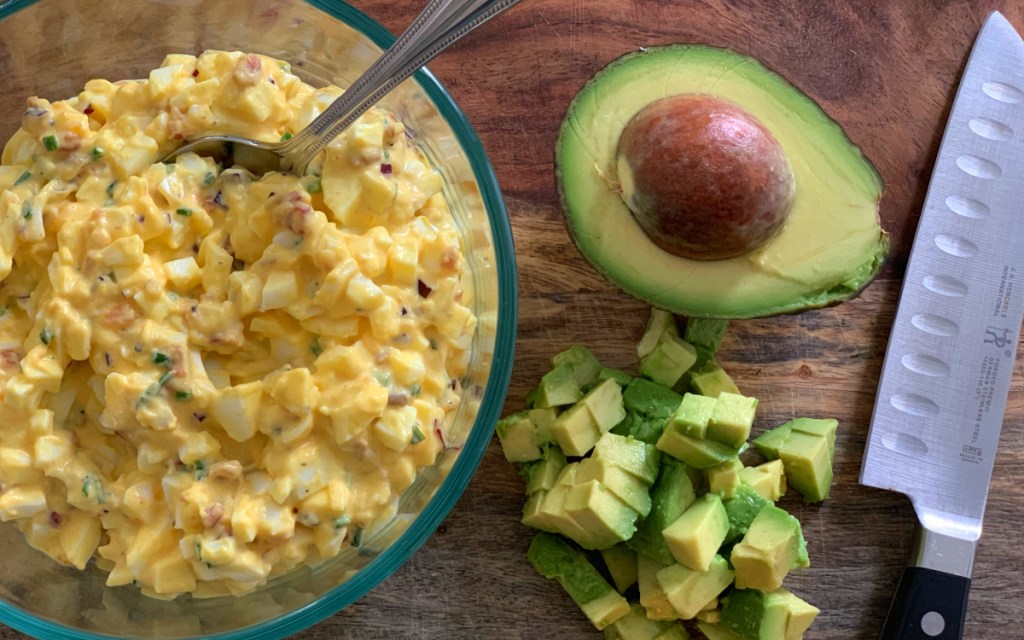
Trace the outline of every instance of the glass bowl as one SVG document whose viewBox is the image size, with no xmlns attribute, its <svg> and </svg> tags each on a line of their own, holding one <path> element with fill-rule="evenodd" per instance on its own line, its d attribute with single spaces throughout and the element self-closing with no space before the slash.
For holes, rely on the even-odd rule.
<svg viewBox="0 0 1024 640">
<path fill-rule="evenodd" d="M 282 638 L 305 628 L 346 607 L 387 577 L 428 538 L 461 495 L 484 454 L 503 403 L 512 366 L 516 316 L 516 277 L 511 232 L 498 185 L 478 138 L 445 90 L 428 72 L 420 72 L 383 101 L 402 118 L 416 141 L 443 175 L 447 199 L 461 231 L 471 275 L 473 308 L 479 319 L 462 403 L 448 428 L 447 448 L 401 497 L 397 519 L 364 540 L 359 550 L 348 548 L 331 560 L 277 577 L 264 587 L 246 596 L 199 599 L 183 596 L 167 602 L 142 596 L 134 587 L 106 587 L 105 574 L 91 564 L 84 572 L 60 565 L 27 545 L 20 531 L 10 524 L 0 525 L 0 544 L 7 558 L 0 565 L 0 622 L 46 640 L 110 638 Z M 114 3 L 85 0 L 0 1 L 0 59 L 7 86 L 0 99 L 0 136 L 5 141 L 19 127 L 26 97 L 36 95 L 53 100 L 73 96 L 89 78 L 122 79 L 145 77 L 170 52 L 198 54 L 207 49 L 238 50 L 265 54 L 289 61 L 298 75 L 311 84 L 348 86 L 394 38 L 381 26 L 347 4 L 323 0 L 120 0 Z"/>
</svg>

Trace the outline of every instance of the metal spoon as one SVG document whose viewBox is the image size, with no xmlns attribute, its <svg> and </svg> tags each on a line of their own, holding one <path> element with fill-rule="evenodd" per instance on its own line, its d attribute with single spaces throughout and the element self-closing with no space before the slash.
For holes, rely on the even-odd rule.
<svg viewBox="0 0 1024 640">
<path fill-rule="evenodd" d="M 165 156 L 160 162 L 170 162 L 180 155 L 191 152 L 207 155 L 232 156 L 232 163 L 241 165 L 259 174 L 271 171 L 289 172 L 300 176 L 304 175 L 311 160 L 339 134 L 399 84 L 444 50 L 480 25 L 517 3 L 520 0 L 431 0 L 388 50 L 321 114 L 300 132 L 286 141 L 264 142 L 232 135 L 209 135 L 190 141 Z"/>
</svg>

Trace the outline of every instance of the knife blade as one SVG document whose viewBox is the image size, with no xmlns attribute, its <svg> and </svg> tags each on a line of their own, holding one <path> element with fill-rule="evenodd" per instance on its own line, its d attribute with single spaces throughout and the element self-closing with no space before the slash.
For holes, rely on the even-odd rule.
<svg viewBox="0 0 1024 640">
<path fill-rule="evenodd" d="M 881 633 L 884 640 L 949 640 L 962 638 L 973 559 L 982 524 L 1024 310 L 1024 43 L 1009 22 L 997 11 L 988 17 L 973 47 L 947 123 L 916 232 L 885 357 L 860 476 L 861 484 L 907 494 L 919 520 L 917 539 Z"/>
</svg>

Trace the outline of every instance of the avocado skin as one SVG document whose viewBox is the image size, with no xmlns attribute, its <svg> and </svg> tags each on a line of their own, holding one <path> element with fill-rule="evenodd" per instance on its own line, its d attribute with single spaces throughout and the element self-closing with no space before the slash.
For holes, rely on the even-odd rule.
<svg viewBox="0 0 1024 640">
<path fill-rule="evenodd" d="M 790 314 L 832 306 L 855 297 L 874 280 L 890 255 L 890 236 L 881 226 L 877 208 L 885 186 L 876 168 L 819 105 L 779 75 L 752 58 L 725 49 L 702 45 L 677 44 L 645 48 L 624 54 L 595 74 L 582 88 L 569 107 L 561 125 L 555 147 L 555 170 L 556 184 L 569 232 L 579 250 L 598 272 L 629 294 L 675 314 L 701 318 L 740 319 Z M 719 71 L 730 72 L 730 60 L 748 76 L 755 76 L 770 88 L 785 87 L 781 102 L 788 101 L 805 121 L 803 128 L 818 134 L 817 145 L 830 147 L 857 174 L 863 188 L 862 205 L 871 208 L 876 234 L 857 260 L 824 282 L 791 287 L 778 296 L 772 278 L 754 277 L 745 296 L 732 292 L 734 284 L 745 279 L 743 268 L 719 279 L 713 271 L 681 271 L 676 266 L 752 260 L 753 254 L 721 261 L 694 261 L 669 255 L 641 232 L 622 239 L 621 226 L 611 231 L 587 219 L 623 215 L 640 228 L 619 195 L 614 167 L 615 145 L 607 149 L 611 162 L 602 157 L 583 161 L 572 147 L 574 137 L 586 138 L 594 132 L 587 118 L 595 121 L 590 103 L 611 95 L 625 95 L 624 100 L 637 100 L 632 92 L 603 86 L 608 78 L 621 74 L 641 75 L 651 59 L 674 56 L 683 61 L 672 77 L 686 77 L 685 60 L 706 57 L 717 59 Z M 595 214 L 593 202 L 579 202 L 574 190 L 582 188 L 600 189 L 603 184 L 602 194 L 591 200 L 619 203 Z M 575 164 L 592 164 L 591 185 L 580 185 Z M 645 106 L 643 102 L 627 113 L 600 120 L 606 127 L 618 117 L 624 127 L 630 116 Z M 822 207 L 822 215 L 838 216 L 847 203 L 834 202 Z M 689 282 L 709 282 L 700 294 L 688 290 Z M 773 279 L 777 283 L 798 280 L 784 273 Z M 811 159 L 810 165 L 833 160 L 827 155 Z M 637 260 L 637 256 L 656 256 L 671 257 L 668 261 L 659 257 Z M 753 116 L 765 120 L 756 108 L 750 110 Z M 806 176 L 797 175 L 798 190 Z M 828 183 L 821 184 L 821 193 L 828 193 Z M 656 75 L 651 82 L 662 82 L 664 78 Z M 674 93 L 696 92 L 700 90 L 684 89 Z M 640 264 L 655 268 L 641 269 Z"/>
</svg>

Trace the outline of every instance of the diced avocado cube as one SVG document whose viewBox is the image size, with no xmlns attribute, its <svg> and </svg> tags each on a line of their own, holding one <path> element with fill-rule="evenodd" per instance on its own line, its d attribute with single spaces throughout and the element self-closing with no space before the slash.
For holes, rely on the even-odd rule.
<svg viewBox="0 0 1024 640">
<path fill-rule="evenodd" d="M 657 383 L 669 388 L 673 387 L 694 364 L 697 358 L 696 353 L 693 346 L 677 337 L 669 337 L 657 344 L 653 350 L 640 360 L 639 373 L 643 376 Z"/>
<path fill-rule="evenodd" d="M 705 470 L 708 482 L 708 491 L 719 495 L 724 499 L 733 497 L 741 481 L 740 476 L 744 466 L 738 458 L 732 458 L 720 464 Z"/>
<path fill-rule="evenodd" d="M 774 460 L 779 458 L 779 450 L 791 432 L 791 426 L 787 423 L 770 430 L 766 431 L 753 440 L 753 444 L 761 456 L 767 460 Z"/>
<path fill-rule="evenodd" d="M 655 636 L 654 640 L 691 640 L 691 637 L 684 627 L 679 624 L 674 624 L 660 633 L 659 635 Z"/>
<path fill-rule="evenodd" d="M 527 409 L 531 409 L 535 408 L 539 397 L 540 391 L 540 386 L 539 384 L 531 389 L 527 394 L 525 400 L 525 404 Z"/>
<path fill-rule="evenodd" d="M 626 437 L 611 433 L 605 433 L 595 445 L 592 457 L 599 460 L 606 460 L 643 480 L 648 485 L 653 484 L 659 473 L 659 465 L 660 453 L 654 446 L 630 437 Z"/>
<path fill-rule="evenodd" d="M 528 550 L 528 558 L 540 574 L 549 579 L 556 579 L 598 629 L 602 629 L 628 613 L 630 608 L 628 601 L 615 591 L 587 559 L 584 553 L 556 535 L 541 532 L 532 540 Z"/>
<path fill-rule="evenodd" d="M 697 626 L 699 631 L 703 633 L 707 640 L 745 640 L 720 624 L 715 624 L 704 622 L 698 622 Z"/>
<path fill-rule="evenodd" d="M 581 461 L 577 476 L 577 482 L 582 483 L 596 480 L 605 486 L 608 490 L 642 516 L 646 516 L 651 508 L 651 500 L 649 492 L 649 486 L 640 478 L 603 458 L 596 458 L 592 456 Z"/>
<path fill-rule="evenodd" d="M 752 640 L 799 640 L 820 611 L 782 587 L 775 591 L 767 593 L 754 589 L 735 589 L 724 599 L 721 626 L 730 630 L 742 638 Z"/>
<path fill-rule="evenodd" d="M 657 444 L 658 449 L 680 460 L 697 469 L 706 469 L 722 463 L 739 454 L 739 448 L 735 447 L 713 440 L 701 440 L 686 436 L 673 427 L 665 429 Z"/>
<path fill-rule="evenodd" d="M 796 489 L 807 502 L 816 502 L 826 499 L 829 493 L 833 477 L 833 473 L 827 438 L 793 430 L 780 449 L 779 453 L 789 485 Z"/>
<path fill-rule="evenodd" d="M 551 406 L 546 408 L 536 408 L 528 411 L 528 415 L 535 428 L 535 444 L 539 447 L 556 442 L 553 431 L 554 422 L 559 412 Z"/>
<path fill-rule="evenodd" d="M 564 506 L 566 514 L 582 527 L 587 533 L 587 539 L 575 540 L 586 549 L 604 549 L 629 539 L 636 530 L 635 524 L 639 514 L 598 481 L 592 480 L 571 487 L 565 499 Z"/>
<path fill-rule="evenodd" d="M 727 392 L 723 392 L 718 397 L 707 426 L 706 438 L 720 442 L 735 447 L 739 447 L 745 443 L 749 436 L 754 417 L 756 407 L 758 403 L 757 399 Z"/>
<path fill-rule="evenodd" d="M 673 558 L 679 563 L 695 571 L 707 571 L 719 548 L 725 539 L 730 527 L 728 516 L 719 496 L 709 493 L 696 500 L 683 514 L 667 527 L 662 532 Z"/>
<path fill-rule="evenodd" d="M 652 508 L 647 517 L 638 520 L 636 534 L 626 543 L 639 554 L 666 565 L 675 561 L 661 532 L 682 515 L 695 501 L 696 497 L 686 465 L 670 457 L 663 456 L 659 475 L 651 490 Z"/>
<path fill-rule="evenodd" d="M 739 473 L 740 482 L 752 488 L 763 497 L 774 502 L 780 499 L 786 492 L 787 488 L 786 477 L 784 473 L 784 466 L 782 460 L 773 460 L 754 467 L 745 467 Z"/>
<path fill-rule="evenodd" d="M 582 345 L 576 344 L 552 357 L 552 367 L 567 366 L 572 369 L 574 378 L 581 389 L 589 387 L 597 381 L 598 375 L 602 368 L 601 364 L 589 349 Z"/>
<path fill-rule="evenodd" d="M 675 318 L 671 313 L 656 308 L 652 308 L 645 331 L 637 345 L 637 356 L 642 359 L 653 351 L 655 347 L 667 337 L 678 337 L 679 333 Z"/>
<path fill-rule="evenodd" d="M 594 446 L 601 436 L 601 432 L 589 408 L 581 403 L 577 403 L 563 412 L 555 419 L 552 429 L 556 441 L 565 454 L 571 456 L 583 456 Z"/>
<path fill-rule="evenodd" d="M 524 525 L 533 528 L 554 533 L 558 532 L 558 528 L 551 523 L 551 519 L 542 514 L 542 506 L 548 492 L 546 491 L 539 491 L 529 496 L 524 505 L 523 510 L 523 515 L 521 521 Z"/>
<path fill-rule="evenodd" d="M 496 431 L 506 460 L 513 463 L 526 462 L 539 459 L 542 453 L 535 441 L 536 430 L 526 411 L 508 415 L 497 422 Z"/>
<path fill-rule="evenodd" d="M 633 376 L 621 370 L 612 368 L 602 368 L 598 375 L 598 381 L 603 381 L 607 379 L 612 379 L 622 387 L 624 388 L 630 384 L 633 379 Z"/>
<path fill-rule="evenodd" d="M 657 578 L 657 573 L 669 565 L 658 562 L 642 555 L 638 555 L 638 587 L 640 599 L 640 603 L 646 611 L 647 617 L 653 620 L 669 621 L 678 619 L 678 616 L 668 599 Z"/>
<path fill-rule="evenodd" d="M 574 486 L 578 463 L 572 463 L 566 465 L 559 476 L 554 487 L 546 492 L 540 492 L 534 495 L 544 495 L 538 506 L 532 507 L 529 514 L 524 507 L 524 515 L 523 524 L 548 532 L 558 532 L 574 540 L 591 542 L 588 532 L 573 519 L 565 510 L 565 502 L 570 490 Z"/>
<path fill-rule="evenodd" d="M 683 434 L 692 438 L 703 439 L 706 433 L 707 426 L 716 405 L 716 399 L 696 394 L 686 393 L 672 417 L 670 424 Z"/>
<path fill-rule="evenodd" d="M 567 463 L 565 456 L 558 447 L 547 447 L 544 451 L 541 459 L 531 464 L 526 471 L 526 495 L 532 495 L 539 491 L 548 491 L 554 487 L 559 476 Z"/>
<path fill-rule="evenodd" d="M 619 435 L 631 437 L 643 442 L 654 445 L 662 435 L 666 421 L 666 418 L 652 418 L 636 412 L 627 411 L 626 417 L 609 432 Z"/>
<path fill-rule="evenodd" d="M 701 347 L 713 353 L 719 349 L 728 325 L 728 321 L 723 319 L 688 318 L 686 324 L 683 336 L 686 341 L 694 346 Z"/>
<path fill-rule="evenodd" d="M 601 433 L 608 431 L 619 423 L 626 415 L 623 403 L 621 387 L 613 380 L 609 379 L 602 382 L 589 391 L 579 402 L 588 407 Z"/>
<path fill-rule="evenodd" d="M 661 621 L 650 619 L 642 605 L 638 603 L 633 603 L 628 613 L 604 629 L 605 640 L 666 640 L 677 638 L 688 638 L 688 635 L 678 636 L 662 636 L 674 627 L 679 629 L 685 633 L 679 625 L 669 621 Z"/>
<path fill-rule="evenodd" d="M 834 456 L 836 436 L 838 425 L 838 421 L 834 419 L 796 418 L 787 423 L 793 432 L 799 432 L 810 435 L 815 435 L 823 437 L 828 441 L 830 460 L 834 460 Z"/>
<path fill-rule="evenodd" d="M 623 593 L 637 582 L 637 556 L 635 552 L 627 547 L 623 542 L 600 552 L 617 591 Z"/>
<path fill-rule="evenodd" d="M 572 367 L 567 364 L 555 367 L 543 376 L 540 382 L 534 408 L 544 408 L 569 405 L 578 401 L 583 396 L 579 385 L 574 376 Z"/>
<path fill-rule="evenodd" d="M 697 620 L 708 623 L 715 624 L 721 621 L 721 611 L 717 597 L 716 599 L 711 602 L 695 616 Z"/>
<path fill-rule="evenodd" d="M 682 619 L 687 620 L 692 619 L 710 602 L 716 598 L 732 583 L 734 574 L 723 556 L 715 555 L 706 571 L 697 571 L 680 564 L 674 564 L 658 571 L 656 577 L 674 611 Z"/>
<path fill-rule="evenodd" d="M 734 381 L 724 369 L 715 362 L 710 362 L 699 371 L 690 374 L 689 387 L 693 392 L 706 396 L 717 398 L 724 392 L 735 394 L 741 394 Z"/>
<path fill-rule="evenodd" d="M 738 540 L 746 534 L 750 525 L 761 510 L 771 502 L 758 493 L 754 488 L 741 484 L 732 498 L 722 501 L 729 520 L 730 527 L 724 542 L 727 544 Z"/>
<path fill-rule="evenodd" d="M 785 511 L 773 505 L 766 505 L 755 517 L 743 538 L 733 549 L 730 558 L 736 573 L 736 587 L 740 589 L 757 589 L 763 591 L 773 591 L 782 586 L 783 579 L 790 570 L 807 564 L 805 546 L 799 521 Z"/>
<path fill-rule="evenodd" d="M 668 388 L 642 378 L 634 378 L 623 392 L 623 401 L 627 412 L 634 412 L 644 416 L 653 417 L 667 418 L 675 412 L 682 400 L 682 396 Z"/>
</svg>

